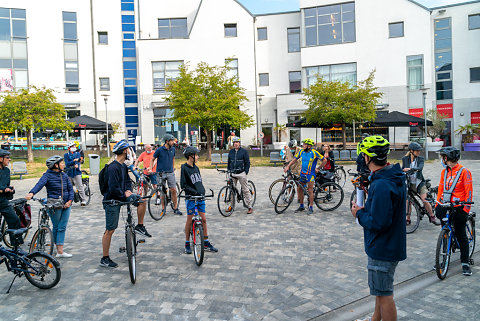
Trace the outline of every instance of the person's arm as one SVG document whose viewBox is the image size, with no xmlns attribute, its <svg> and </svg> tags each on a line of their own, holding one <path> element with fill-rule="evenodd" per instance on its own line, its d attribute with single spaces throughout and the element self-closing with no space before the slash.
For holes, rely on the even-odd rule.
<svg viewBox="0 0 480 321">
<path fill-rule="evenodd" d="M 71 180 L 67 177 L 69 176 L 65 175 L 61 174 L 65 177 L 61 178 L 65 181 L 66 179 L 67 187 L 67 201 L 73 201 L 74 198 L 74 194 L 73 187 Z M 62 196 L 63 198 L 63 195 Z"/>
<path fill-rule="evenodd" d="M 359 209 L 356 214 L 359 224 L 367 230 L 376 231 L 380 231 L 385 230 L 392 225 L 392 215 L 388 214 L 393 212 L 393 204 L 391 196 L 391 191 L 375 184 L 375 185 L 370 187 L 369 196 L 367 200 L 367 204 L 370 203 L 369 206 Z"/>
<path fill-rule="evenodd" d="M 75 164 L 73 156 L 74 155 L 70 153 L 66 153 L 64 156 L 64 159 L 66 168 L 73 167 Z"/>
<path fill-rule="evenodd" d="M 314 154 L 322 161 L 320 166 L 322 169 L 325 165 L 327 161 L 327 158 L 321 155 L 318 151 L 314 151 Z"/>
<path fill-rule="evenodd" d="M 30 198 L 25 197 L 28 199 L 29 199 L 39 192 L 45 185 L 46 185 L 47 181 L 46 175 L 45 172 L 36 184 L 30 191 L 29 194 L 32 194 Z"/>
<path fill-rule="evenodd" d="M 462 181 L 464 182 L 465 194 L 465 200 L 468 202 L 472 202 L 473 198 L 473 190 L 472 177 L 471 173 L 468 169 L 464 168 L 466 169 L 462 172 Z M 471 208 L 471 205 L 464 205 L 464 208 L 465 212 L 469 213 Z"/>
<path fill-rule="evenodd" d="M 416 169 L 420 172 L 422 172 L 424 167 L 424 158 L 422 157 L 418 157 L 417 160 L 417 167 Z"/>
<path fill-rule="evenodd" d="M 130 178 L 129 177 L 128 172 L 128 168 L 125 168 L 126 187 L 126 191 L 130 191 L 131 193 L 132 189 L 132 184 L 131 184 L 132 182 Z"/>
<path fill-rule="evenodd" d="M 155 153 L 151 159 L 149 166 L 149 168 L 153 171 L 154 166 L 154 162 L 156 161 Z"/>
<path fill-rule="evenodd" d="M 244 150 L 245 152 L 244 160 L 245 164 L 245 173 L 248 175 L 250 167 L 250 160 L 249 155 L 246 149 Z"/>
<path fill-rule="evenodd" d="M 446 169 L 443 169 L 441 172 L 440 176 L 440 180 L 437 193 L 437 201 L 440 202 L 443 196 L 444 184 L 444 174 Z M 435 204 L 435 207 L 439 205 L 437 204 Z"/>
<path fill-rule="evenodd" d="M 113 168 L 109 167 L 108 173 L 108 187 L 109 193 L 113 199 L 121 200 L 125 200 L 125 196 L 124 192 L 121 188 L 120 183 L 120 178 L 121 174 L 122 174 L 118 168 Z"/>
<path fill-rule="evenodd" d="M 231 169 L 231 162 L 232 156 L 231 158 L 232 150 L 230 150 L 228 154 L 227 165 L 227 170 L 230 171 Z"/>
<path fill-rule="evenodd" d="M 185 194 L 188 195 L 196 196 L 198 194 L 193 185 L 193 188 L 190 179 L 188 175 L 188 170 L 182 166 L 181 171 L 181 183 L 180 181 L 181 188 L 185 190 Z"/>
</svg>

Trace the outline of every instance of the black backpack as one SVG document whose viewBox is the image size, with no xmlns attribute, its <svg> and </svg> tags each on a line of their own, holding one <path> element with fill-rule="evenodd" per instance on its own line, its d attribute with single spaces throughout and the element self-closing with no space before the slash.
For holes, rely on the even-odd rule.
<svg viewBox="0 0 480 321">
<path fill-rule="evenodd" d="M 105 164 L 104 168 L 100 171 L 98 179 L 100 190 L 101 194 L 104 196 L 108 189 L 108 181 L 107 172 L 109 165 L 110 164 Z"/>
</svg>

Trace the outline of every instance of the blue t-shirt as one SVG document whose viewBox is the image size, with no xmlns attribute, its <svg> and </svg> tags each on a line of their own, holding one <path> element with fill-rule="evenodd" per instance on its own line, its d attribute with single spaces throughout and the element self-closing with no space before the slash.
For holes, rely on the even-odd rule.
<svg viewBox="0 0 480 321">
<path fill-rule="evenodd" d="M 159 172 L 173 172 L 173 162 L 175 155 L 175 149 L 176 148 L 172 147 L 168 149 L 164 147 L 166 146 L 162 146 L 158 148 L 157 148 L 153 156 L 155 158 L 157 158 L 157 162 L 156 171 Z"/>
<path fill-rule="evenodd" d="M 315 175 L 315 170 L 317 163 L 318 159 L 322 160 L 323 156 L 317 151 L 312 149 L 308 152 L 307 151 L 306 153 L 304 149 L 300 149 L 295 156 L 297 160 L 301 161 L 301 173 L 305 175 Z"/>
</svg>

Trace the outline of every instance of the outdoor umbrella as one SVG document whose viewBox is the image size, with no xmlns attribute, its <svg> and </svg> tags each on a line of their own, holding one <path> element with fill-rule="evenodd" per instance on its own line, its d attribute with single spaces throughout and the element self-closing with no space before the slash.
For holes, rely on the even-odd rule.
<svg viewBox="0 0 480 321">
<path fill-rule="evenodd" d="M 79 130 L 106 130 L 106 123 L 102 121 L 87 115 L 83 115 L 70 119 L 66 120 L 75 124 L 75 125 L 74 129 Z M 109 123 L 108 128 L 109 131 L 113 130 L 112 126 Z"/>
</svg>

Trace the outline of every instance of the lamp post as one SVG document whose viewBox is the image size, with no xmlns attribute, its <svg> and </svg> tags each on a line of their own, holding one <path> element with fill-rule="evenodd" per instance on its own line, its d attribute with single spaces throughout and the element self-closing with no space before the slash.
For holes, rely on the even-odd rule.
<svg viewBox="0 0 480 321">
<path fill-rule="evenodd" d="M 426 101 L 427 91 L 430 88 L 426 88 L 424 87 L 419 89 L 422 91 L 423 100 L 423 104 L 424 124 L 424 128 L 425 148 L 425 159 L 428 160 L 428 149 L 427 134 L 428 130 L 427 125 L 426 104 Z"/>
<path fill-rule="evenodd" d="M 257 134 L 258 135 L 260 142 L 261 153 L 261 157 L 263 157 L 263 138 L 260 138 L 260 133 L 262 133 L 261 120 L 261 106 L 263 94 L 258 94 L 257 97 L 258 97 L 259 107 L 258 117 L 260 125 L 259 124 L 259 128 Z"/>
<path fill-rule="evenodd" d="M 104 98 L 105 105 L 106 119 L 106 143 L 107 153 L 107 157 L 110 158 L 109 140 L 108 119 L 107 107 L 108 97 L 110 95 L 106 94 L 102 94 L 102 95 Z"/>
</svg>

